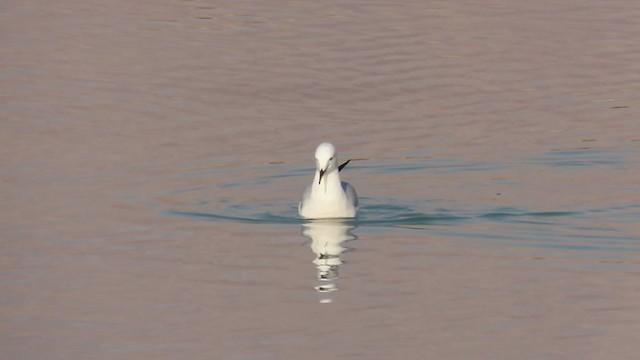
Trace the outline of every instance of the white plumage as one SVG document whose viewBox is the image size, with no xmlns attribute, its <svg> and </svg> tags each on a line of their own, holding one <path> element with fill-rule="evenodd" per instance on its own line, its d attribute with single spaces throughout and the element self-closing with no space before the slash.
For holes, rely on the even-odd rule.
<svg viewBox="0 0 640 360">
<path fill-rule="evenodd" d="M 312 219 L 335 218 L 352 218 L 356 216 L 358 204 L 357 195 L 354 188 L 348 183 L 340 180 L 339 172 L 349 161 L 338 167 L 337 155 L 335 148 L 331 143 L 322 143 L 317 148 L 315 154 L 316 166 L 316 170 L 313 183 L 306 188 L 299 204 L 299 215 L 304 218 Z"/>
</svg>

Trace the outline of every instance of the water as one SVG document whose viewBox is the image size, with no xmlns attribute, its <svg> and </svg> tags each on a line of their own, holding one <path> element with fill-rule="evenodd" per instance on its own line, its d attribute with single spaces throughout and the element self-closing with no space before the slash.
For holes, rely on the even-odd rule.
<svg viewBox="0 0 640 360">
<path fill-rule="evenodd" d="M 396 186 L 404 188 L 400 198 L 360 197 L 361 205 L 357 219 L 341 220 L 345 227 L 360 228 L 360 233 L 398 235 L 415 234 L 474 239 L 482 245 L 505 246 L 512 248 L 572 250 L 585 253 L 580 255 L 596 261 L 611 258 L 626 258 L 628 271 L 636 271 L 635 252 L 640 249 L 634 225 L 640 214 L 640 203 L 599 208 L 564 205 L 554 210 L 550 208 L 540 210 L 523 208 L 509 201 L 502 201 L 502 196 L 508 196 L 512 188 L 527 188 L 527 181 L 505 181 L 512 165 L 508 163 L 493 163 L 465 162 L 449 159 L 434 161 L 426 159 L 421 161 L 406 161 L 402 164 L 379 163 L 374 165 L 354 165 L 349 170 L 350 177 L 357 179 L 376 177 L 382 182 L 393 183 L 399 174 L 408 173 L 409 177 Z M 297 198 L 259 202 L 219 199 L 215 202 L 211 202 L 211 193 L 230 187 L 239 188 L 247 198 L 246 193 L 278 193 L 285 178 L 288 184 L 305 184 L 315 170 L 296 165 L 275 165 L 262 167 L 266 174 L 255 179 L 253 168 L 236 169 L 228 174 L 235 178 L 235 182 L 173 190 L 162 198 L 171 198 L 170 203 L 182 204 L 163 211 L 165 215 L 213 221 L 296 228 L 309 222 L 299 218 L 297 214 Z M 445 198 L 417 198 L 410 196 L 414 188 L 419 195 L 428 176 L 436 178 L 440 175 L 459 174 L 463 177 L 469 172 L 496 179 L 489 184 L 477 184 L 478 188 L 492 184 L 499 192 L 491 193 L 492 201 L 486 204 L 460 202 L 456 204 Z M 630 168 L 631 158 L 639 156 L 640 150 L 633 148 L 624 150 L 593 150 L 589 149 L 551 152 L 517 162 L 530 162 L 530 167 L 557 168 L 559 172 L 569 171 L 574 167 L 621 169 Z M 222 175 L 208 170 L 180 174 L 189 177 L 216 177 Z M 374 195 L 375 189 L 364 189 L 359 192 Z M 631 232 L 624 228 L 631 225 Z M 165 205 L 155 204 L 159 209 Z M 632 193 L 636 190 L 627 188 Z M 604 222 L 608 225 L 597 225 Z"/>
<path fill-rule="evenodd" d="M 0 163 L 0 351 L 9 359 L 513 359 L 634 359 L 640 332 L 640 225 L 640 161 L 638 5 L 631 1 L 569 1 L 556 4 L 520 1 L 363 3 L 297 1 L 278 4 L 256 2 L 158 1 L 146 4 L 69 0 L 54 7 L 22 1 L 5 5 L 0 13 Z M 354 220 L 309 222 L 297 218 L 299 195 L 313 177 L 313 151 L 320 141 L 331 141 L 351 163 L 340 175 L 357 189 L 361 202 L 359 216 Z"/>
<path fill-rule="evenodd" d="M 535 186 L 547 185 L 552 191 L 557 184 L 545 184 L 550 177 L 588 183 L 581 175 L 606 169 L 612 177 L 632 169 L 640 152 L 634 147 L 623 149 L 550 151 L 504 162 L 465 161 L 453 158 L 434 159 L 398 154 L 399 161 L 361 160 L 345 171 L 344 177 L 356 185 L 361 195 L 361 210 L 357 219 L 341 221 L 307 221 L 297 218 L 297 196 L 314 172 L 303 163 L 212 170 L 207 166 L 177 175 L 195 181 L 217 179 L 212 185 L 165 190 L 153 205 L 162 216 L 190 221 L 209 228 L 230 227 L 247 234 L 230 240 L 250 243 L 257 248 L 243 251 L 244 261 L 229 255 L 213 267 L 232 270 L 225 274 L 208 276 L 216 284 L 219 276 L 244 289 L 236 300 L 251 306 L 261 303 L 270 308 L 281 306 L 266 299 L 257 302 L 244 297 L 259 298 L 271 287 L 277 302 L 283 302 L 292 313 L 278 315 L 274 332 L 272 323 L 247 325 L 238 335 L 262 333 L 255 341 L 258 352 L 276 352 L 283 348 L 311 349 L 312 353 L 326 347 L 340 355 L 360 348 L 364 357 L 374 353 L 397 354 L 391 350 L 396 343 L 434 353 L 461 353 L 465 358 L 482 346 L 475 340 L 499 342 L 506 337 L 519 344 L 537 343 L 552 344 L 548 357 L 563 358 L 553 347 L 578 354 L 590 343 L 607 337 L 617 326 L 635 328 L 637 322 L 628 319 L 638 303 L 630 297 L 638 290 L 633 277 L 638 275 L 640 243 L 636 225 L 640 209 L 633 186 L 618 189 L 630 195 L 625 201 L 603 201 L 595 208 L 588 199 L 544 197 L 540 199 L 523 199 L 517 194 Z M 486 192 L 473 200 L 459 183 L 470 177 L 477 179 L 471 192 Z M 372 183 L 387 184 L 398 197 L 375 196 L 383 186 L 366 186 Z M 238 195 L 214 200 L 211 195 L 230 188 L 238 189 Z M 545 177 L 530 178 L 513 169 L 525 163 L 529 173 L 546 173 Z M 284 198 L 259 200 L 260 194 L 282 193 L 293 194 Z M 306 312 L 311 303 L 326 307 Z M 257 242 L 250 234 L 259 233 Z"/>
</svg>

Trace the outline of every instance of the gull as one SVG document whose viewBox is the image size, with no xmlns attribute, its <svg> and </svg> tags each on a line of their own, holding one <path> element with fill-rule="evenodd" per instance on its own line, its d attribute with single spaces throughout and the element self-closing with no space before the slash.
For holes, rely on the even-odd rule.
<svg viewBox="0 0 640 360">
<path fill-rule="evenodd" d="M 298 209 L 300 217 L 311 219 L 342 218 L 352 218 L 356 216 L 358 203 L 357 196 L 354 188 L 348 183 L 340 180 L 339 172 L 348 164 L 350 159 L 338 167 L 337 155 L 335 148 L 331 143 L 322 143 L 317 148 L 315 154 L 316 170 L 313 183 L 308 186 L 303 193 Z"/>
</svg>

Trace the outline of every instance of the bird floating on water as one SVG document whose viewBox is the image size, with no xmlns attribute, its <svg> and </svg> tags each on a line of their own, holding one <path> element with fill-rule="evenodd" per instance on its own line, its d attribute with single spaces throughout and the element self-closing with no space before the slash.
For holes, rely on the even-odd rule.
<svg viewBox="0 0 640 360">
<path fill-rule="evenodd" d="M 338 167 L 337 155 L 335 148 L 331 143 L 322 143 L 317 148 L 315 153 L 316 169 L 313 183 L 308 186 L 303 193 L 298 209 L 301 217 L 309 219 L 348 218 L 352 218 L 356 216 L 358 205 L 357 195 L 354 188 L 348 183 L 340 180 L 339 172 L 348 164 L 350 159 Z"/>
</svg>

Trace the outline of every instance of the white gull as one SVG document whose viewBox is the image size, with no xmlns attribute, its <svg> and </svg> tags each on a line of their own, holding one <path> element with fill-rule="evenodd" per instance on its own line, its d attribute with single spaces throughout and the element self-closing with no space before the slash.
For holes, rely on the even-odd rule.
<svg viewBox="0 0 640 360">
<path fill-rule="evenodd" d="M 338 166 L 337 156 L 335 148 L 331 143 L 322 143 L 317 148 L 315 153 L 316 169 L 313 183 L 308 186 L 302 195 L 298 210 L 301 217 L 311 219 L 342 218 L 352 218 L 356 216 L 358 204 L 357 195 L 354 188 L 348 183 L 340 180 L 339 172 L 347 165 L 348 161 Z"/>
</svg>

